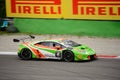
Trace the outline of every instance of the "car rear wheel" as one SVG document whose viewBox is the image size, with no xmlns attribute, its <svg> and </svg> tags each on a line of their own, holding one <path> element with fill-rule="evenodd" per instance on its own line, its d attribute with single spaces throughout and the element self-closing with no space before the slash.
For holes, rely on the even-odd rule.
<svg viewBox="0 0 120 80">
<path fill-rule="evenodd" d="M 74 61 L 74 55 L 72 51 L 67 50 L 63 52 L 63 58 L 66 62 L 70 62 Z"/>
<path fill-rule="evenodd" d="M 32 53 L 29 49 L 25 48 L 21 50 L 20 54 L 20 58 L 24 60 L 28 60 L 32 59 Z"/>
</svg>

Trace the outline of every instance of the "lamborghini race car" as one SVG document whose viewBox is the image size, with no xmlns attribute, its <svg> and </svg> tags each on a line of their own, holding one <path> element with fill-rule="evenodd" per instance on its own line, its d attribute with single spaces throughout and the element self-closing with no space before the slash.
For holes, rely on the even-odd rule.
<svg viewBox="0 0 120 80">
<path fill-rule="evenodd" d="M 36 37 L 33 36 L 31 36 L 27 38 L 17 39 L 13 39 L 14 42 L 18 42 L 21 41 L 23 42 L 19 45 L 18 55 L 21 59 L 25 60 L 36 59 L 34 58 L 39 59 L 54 59 L 63 60 L 69 62 L 73 61 L 88 60 L 92 60 L 96 59 L 96 52 L 94 50 L 87 46 L 83 44 L 79 44 L 71 40 L 63 39 L 55 39 L 45 40 L 26 42 L 23 40 L 30 38 L 32 39 Z"/>
</svg>

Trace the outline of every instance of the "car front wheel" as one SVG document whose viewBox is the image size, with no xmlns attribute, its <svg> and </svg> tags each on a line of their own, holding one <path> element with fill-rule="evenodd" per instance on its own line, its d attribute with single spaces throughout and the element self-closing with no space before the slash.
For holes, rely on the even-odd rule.
<svg viewBox="0 0 120 80">
<path fill-rule="evenodd" d="M 66 62 L 70 62 L 74 61 L 74 55 L 72 51 L 67 50 L 63 52 L 63 58 Z"/>
</svg>

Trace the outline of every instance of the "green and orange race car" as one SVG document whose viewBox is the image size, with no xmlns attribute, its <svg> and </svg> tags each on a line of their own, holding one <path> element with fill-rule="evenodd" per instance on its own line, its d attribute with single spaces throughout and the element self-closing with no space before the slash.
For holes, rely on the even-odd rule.
<svg viewBox="0 0 120 80">
<path fill-rule="evenodd" d="M 96 56 L 96 52 L 94 50 L 87 46 L 82 44 L 79 44 L 71 40 L 63 39 L 53 39 L 47 40 L 33 41 L 25 42 L 24 40 L 29 38 L 34 39 L 35 37 L 30 35 L 28 38 L 17 39 L 13 39 L 14 42 L 18 42 L 21 41 L 23 42 L 19 45 L 18 56 L 22 59 L 26 60 L 35 59 L 54 59 L 63 60 L 69 62 L 73 61 L 88 60 L 93 60 L 97 58 Z"/>
</svg>

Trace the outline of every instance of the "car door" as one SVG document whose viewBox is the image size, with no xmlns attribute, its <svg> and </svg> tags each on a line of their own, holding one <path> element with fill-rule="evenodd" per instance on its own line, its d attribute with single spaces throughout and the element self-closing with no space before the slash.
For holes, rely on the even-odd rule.
<svg viewBox="0 0 120 80">
<path fill-rule="evenodd" d="M 56 44 L 53 42 L 45 41 L 47 42 L 42 42 L 35 44 L 38 48 L 39 52 L 41 52 L 44 56 L 45 54 L 46 58 L 55 58 L 56 57 L 55 54 L 57 50 L 54 46 Z"/>
</svg>

